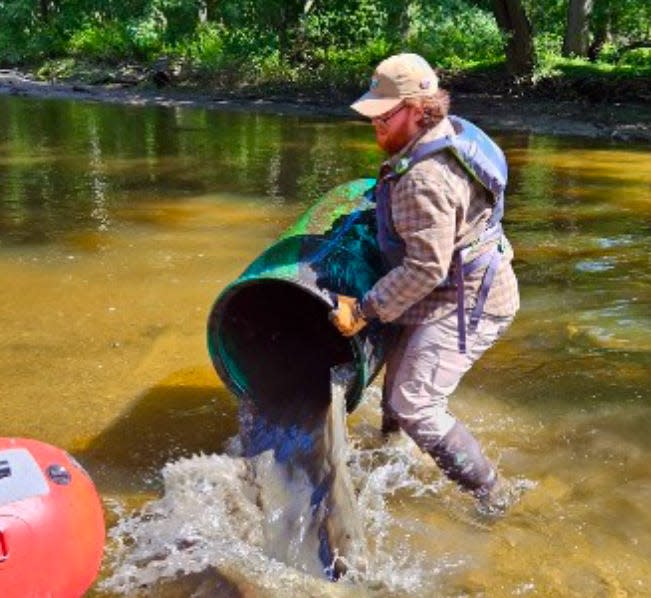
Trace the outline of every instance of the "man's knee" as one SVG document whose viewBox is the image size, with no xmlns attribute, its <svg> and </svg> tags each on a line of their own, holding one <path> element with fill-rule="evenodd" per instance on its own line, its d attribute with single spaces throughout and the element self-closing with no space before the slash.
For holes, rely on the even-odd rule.
<svg viewBox="0 0 651 598">
<path fill-rule="evenodd" d="M 443 394 L 429 384 L 421 381 L 411 380 L 397 385 L 388 396 L 388 405 L 391 410 L 406 417 L 436 417 L 436 415 L 447 411 L 448 403 L 448 399 L 447 394 Z"/>
<path fill-rule="evenodd" d="M 447 410 L 447 397 L 435 396 L 423 397 L 416 401 L 411 393 L 410 400 L 404 400 L 404 396 L 400 396 L 401 393 L 393 393 L 390 399 L 389 409 L 400 426 L 416 443 L 422 450 L 428 450 L 436 444 L 454 425 L 455 419 Z"/>
</svg>

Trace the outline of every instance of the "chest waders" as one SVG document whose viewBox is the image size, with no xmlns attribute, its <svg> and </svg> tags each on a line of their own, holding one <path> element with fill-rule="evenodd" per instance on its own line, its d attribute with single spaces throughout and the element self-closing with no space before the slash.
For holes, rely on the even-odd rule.
<svg viewBox="0 0 651 598">
<path fill-rule="evenodd" d="M 464 119 L 454 116 L 449 116 L 456 133 L 419 145 L 411 154 L 400 159 L 394 167 L 387 172 L 381 172 L 374 190 L 378 231 L 378 243 L 382 252 L 391 268 L 398 266 L 405 258 L 405 244 L 394 228 L 391 215 L 390 194 L 391 185 L 395 183 L 416 164 L 444 150 L 450 151 L 471 177 L 493 196 L 493 210 L 485 229 L 472 243 L 454 251 L 451 272 L 441 286 L 456 287 L 459 346 L 460 352 L 466 353 L 466 331 L 473 332 L 478 324 L 495 275 L 497 271 L 507 242 L 503 235 L 501 221 L 504 209 L 504 192 L 507 181 L 507 165 L 503 152 L 481 129 Z M 467 327 L 465 314 L 464 277 L 481 269 L 485 269 L 475 305 L 471 311 Z"/>
</svg>

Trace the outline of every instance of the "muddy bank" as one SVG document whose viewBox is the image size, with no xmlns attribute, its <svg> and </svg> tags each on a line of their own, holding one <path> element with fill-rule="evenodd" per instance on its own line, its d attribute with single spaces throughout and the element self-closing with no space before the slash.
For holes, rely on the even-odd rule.
<svg viewBox="0 0 651 598">
<path fill-rule="evenodd" d="M 483 127 L 562 136 L 571 136 L 651 143 L 651 107 L 647 103 L 625 102 L 595 103 L 588 101 L 554 100 L 485 92 L 455 92 L 453 87 L 453 111 L 476 122 Z M 126 82 L 91 85 L 77 82 L 38 81 L 14 70 L 1 70 L 0 75 L 0 95 L 13 95 L 30 97 L 71 99 L 140 105 L 203 107 L 222 110 L 283 114 L 322 115 L 353 119 L 358 118 L 345 102 L 333 104 L 331 99 L 319 96 L 285 97 L 281 95 L 257 96 L 253 94 L 237 95 L 221 91 L 205 91 L 168 85 L 160 89 L 145 85 Z"/>
</svg>

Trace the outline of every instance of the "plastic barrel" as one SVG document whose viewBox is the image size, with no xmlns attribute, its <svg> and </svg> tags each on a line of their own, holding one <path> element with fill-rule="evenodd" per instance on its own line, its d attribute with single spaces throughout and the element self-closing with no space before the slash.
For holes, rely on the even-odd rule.
<svg viewBox="0 0 651 598">
<path fill-rule="evenodd" d="M 360 179 L 343 184 L 329 191 L 274 243 L 252 262 L 240 276 L 223 290 L 216 300 L 209 315 L 207 330 L 209 352 L 215 368 L 226 385 L 240 398 L 246 396 L 258 404 L 264 403 L 269 411 L 294 410 L 294 417 L 301 418 L 300 412 L 316 412 L 330 400 L 330 367 L 346 363 L 353 363 L 354 377 L 346 393 L 346 405 L 349 413 L 359 404 L 364 390 L 382 366 L 387 328 L 375 321 L 353 338 L 342 337 L 327 318 L 334 302 L 330 291 L 360 298 L 385 272 L 376 237 L 374 205 L 364 194 L 376 183 L 373 179 Z"/>
</svg>

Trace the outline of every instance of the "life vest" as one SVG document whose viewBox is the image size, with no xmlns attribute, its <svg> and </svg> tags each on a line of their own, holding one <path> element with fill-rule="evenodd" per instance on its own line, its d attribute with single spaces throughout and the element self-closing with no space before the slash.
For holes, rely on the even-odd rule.
<svg viewBox="0 0 651 598">
<path fill-rule="evenodd" d="M 390 186 L 397 181 L 417 163 L 443 150 L 450 151 L 471 177 L 493 196 L 493 209 L 485 229 L 472 243 L 453 252 L 453 280 L 448 276 L 441 286 L 456 286 L 459 342 L 459 352 L 466 353 L 466 332 L 464 286 L 464 276 L 483 268 L 485 269 L 475 305 L 469 317 L 468 330 L 475 331 L 483 311 L 484 305 L 507 242 L 504 236 L 501 221 L 504 210 L 504 196 L 508 175 L 507 163 L 502 151 L 488 135 L 475 125 L 464 119 L 450 115 L 449 119 L 456 133 L 417 146 L 412 153 L 401 158 L 391 170 L 382 169 L 376 185 L 371 191 L 376 204 L 377 233 L 378 243 L 389 267 L 393 268 L 401 264 L 405 256 L 405 244 L 394 228 L 391 215 Z"/>
</svg>

